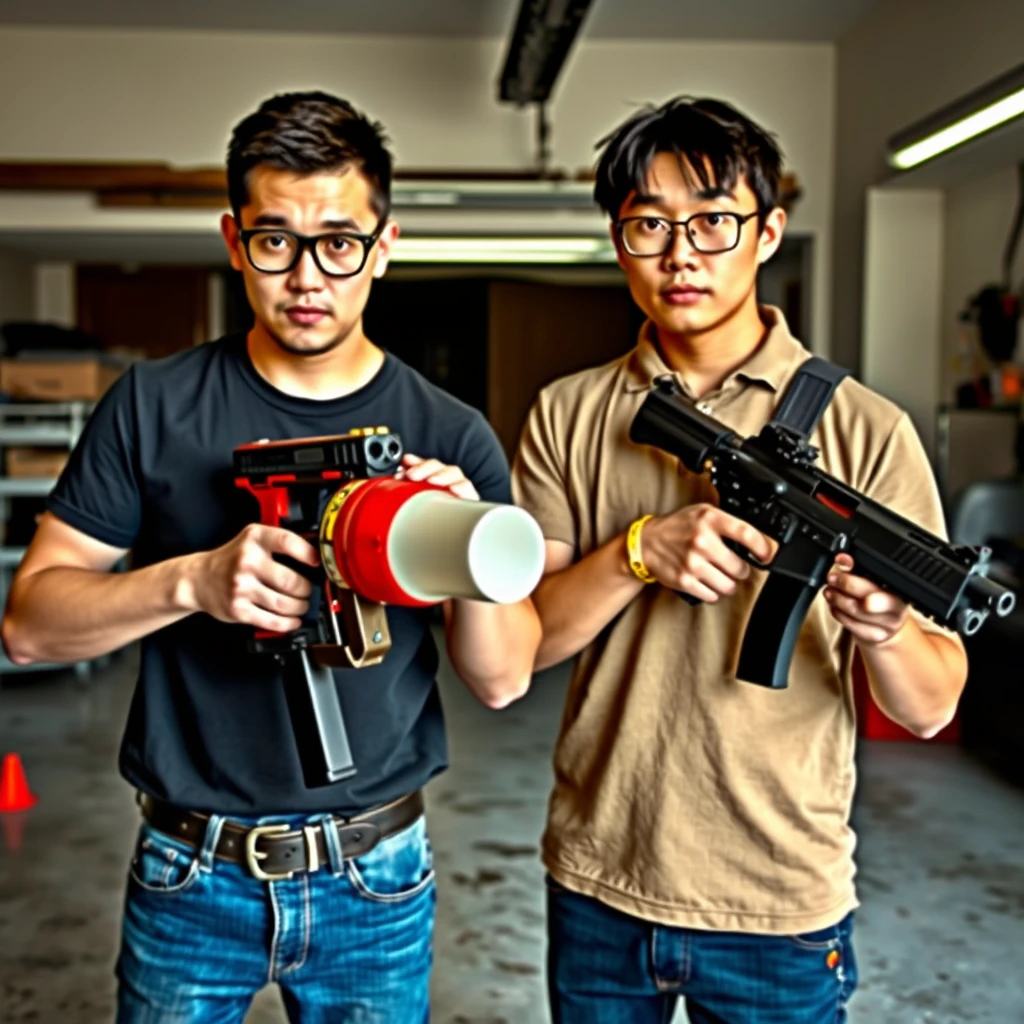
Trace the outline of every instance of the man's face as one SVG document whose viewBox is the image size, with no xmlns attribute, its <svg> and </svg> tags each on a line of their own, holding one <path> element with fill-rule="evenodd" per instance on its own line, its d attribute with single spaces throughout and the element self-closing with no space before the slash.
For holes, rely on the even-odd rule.
<svg viewBox="0 0 1024 1024">
<path fill-rule="evenodd" d="M 612 236 L 634 300 L 660 329 L 683 336 L 704 333 L 728 321 L 754 293 L 757 268 L 773 254 L 780 243 L 786 214 L 778 208 L 769 213 L 762 228 L 756 215 L 739 225 L 733 219 L 714 217 L 690 224 L 698 244 L 714 247 L 717 234 L 724 238 L 738 230 L 736 248 L 714 254 L 700 251 L 690 240 L 682 225 L 674 226 L 670 248 L 661 255 L 631 256 L 625 249 L 620 231 L 612 225 Z M 644 218 L 632 226 L 639 244 L 656 250 L 659 236 L 667 242 L 663 221 L 682 221 L 696 214 L 757 214 L 756 197 L 744 179 L 739 180 L 731 191 L 715 188 L 704 190 L 695 174 L 689 183 L 674 153 L 658 153 L 652 161 L 643 192 L 632 192 L 623 204 L 618 218 Z"/>
<path fill-rule="evenodd" d="M 241 271 L 257 323 L 280 348 L 294 355 L 313 356 L 327 353 L 345 341 L 360 324 L 373 279 L 384 274 L 399 227 L 389 220 L 360 271 L 349 277 L 333 277 L 321 270 L 307 248 L 295 266 L 284 273 L 266 273 L 253 266 L 239 237 L 239 229 L 271 229 L 250 242 L 252 255 L 261 266 L 281 261 L 279 254 L 293 244 L 285 234 L 275 235 L 273 229 L 309 236 L 339 233 L 321 245 L 321 263 L 332 258 L 331 253 L 353 245 L 357 252 L 361 243 L 342 237 L 345 232 L 369 235 L 376 230 L 379 219 L 371 204 L 371 184 L 357 168 L 351 167 L 337 172 L 302 175 L 259 165 L 249 175 L 249 202 L 240 210 L 241 225 L 230 215 L 223 216 L 221 226 L 234 269 Z"/>
</svg>

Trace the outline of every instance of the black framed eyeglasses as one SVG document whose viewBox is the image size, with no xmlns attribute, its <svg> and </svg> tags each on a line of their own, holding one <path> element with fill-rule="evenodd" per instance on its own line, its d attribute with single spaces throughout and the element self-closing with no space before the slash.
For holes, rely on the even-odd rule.
<svg viewBox="0 0 1024 1024">
<path fill-rule="evenodd" d="M 327 277 L 340 278 L 354 276 L 362 270 L 373 246 L 381 235 L 387 219 L 383 218 L 371 235 L 348 231 L 338 231 L 309 236 L 278 228 L 262 228 L 242 230 L 238 233 L 250 264 L 258 271 L 269 274 L 287 273 L 297 266 L 304 251 L 309 250 L 318 269 Z"/>
<path fill-rule="evenodd" d="M 685 230 L 690 243 L 695 250 L 707 254 L 723 253 L 736 248 L 739 243 L 742 227 L 747 221 L 759 215 L 757 211 L 745 215 L 729 212 L 709 212 L 699 213 L 680 221 L 674 221 L 659 217 L 647 216 L 628 217 L 617 221 L 615 225 L 627 253 L 636 257 L 650 257 L 664 255 L 672 248 L 677 227 L 681 227 Z"/>
</svg>

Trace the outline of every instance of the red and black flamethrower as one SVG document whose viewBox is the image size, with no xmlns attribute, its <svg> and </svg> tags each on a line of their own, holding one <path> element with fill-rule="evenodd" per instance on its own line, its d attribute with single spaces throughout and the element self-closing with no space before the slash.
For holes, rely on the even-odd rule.
<svg viewBox="0 0 1024 1024">
<path fill-rule="evenodd" d="M 320 590 L 317 621 L 287 635 L 257 631 L 251 646 L 276 657 L 283 665 L 286 697 L 306 786 L 314 787 L 339 781 L 356 773 L 333 669 L 359 669 L 381 663 L 392 645 L 385 605 L 424 607 L 455 597 L 510 603 L 529 595 L 540 578 L 544 559 L 542 531 L 530 515 L 515 506 L 460 499 L 435 485 L 396 478 L 403 451 L 400 437 L 383 426 L 332 436 L 246 444 L 234 449 L 236 484 L 257 498 L 262 524 L 287 528 L 307 538 L 320 552 L 321 567 L 315 581 Z"/>
</svg>

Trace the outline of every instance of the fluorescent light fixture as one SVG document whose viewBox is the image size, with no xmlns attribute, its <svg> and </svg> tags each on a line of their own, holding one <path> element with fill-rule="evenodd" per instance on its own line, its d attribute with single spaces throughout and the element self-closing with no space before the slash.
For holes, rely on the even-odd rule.
<svg viewBox="0 0 1024 1024">
<path fill-rule="evenodd" d="M 510 180 L 442 180 L 428 181 L 412 179 L 397 180 L 392 187 L 392 204 L 397 209 L 408 207 L 486 209 L 578 209 L 596 211 L 593 195 L 593 183 L 589 181 L 563 180 L 518 181 Z"/>
<path fill-rule="evenodd" d="M 590 237 L 399 237 L 393 248 L 393 258 L 399 262 L 468 263 L 492 264 L 513 263 L 607 263 L 615 261 L 615 252 L 610 240 Z"/>
<path fill-rule="evenodd" d="M 916 166 L 1000 126 L 1024 114 L 1024 64 L 1011 71 L 925 119 L 891 137 L 888 144 L 890 165 L 902 170 Z"/>
<path fill-rule="evenodd" d="M 587 12 L 592 0 L 521 0 L 520 7 L 509 43 L 499 85 L 499 100 L 515 102 L 519 107 L 529 103 L 543 103 L 550 98 L 551 91 Z"/>
<path fill-rule="evenodd" d="M 422 188 L 405 190 L 393 185 L 392 190 L 392 206 L 402 205 L 436 207 L 441 206 L 459 206 L 459 193 L 452 189 L 447 190 L 429 189 Z"/>
</svg>

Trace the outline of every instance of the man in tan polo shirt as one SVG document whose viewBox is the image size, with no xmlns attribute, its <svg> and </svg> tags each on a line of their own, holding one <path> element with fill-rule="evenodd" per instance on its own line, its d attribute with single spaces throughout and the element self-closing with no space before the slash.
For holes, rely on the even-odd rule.
<svg viewBox="0 0 1024 1024">
<path fill-rule="evenodd" d="M 921 736 L 931 736 L 950 720 L 966 678 L 962 643 L 859 576 L 847 555 L 840 556 L 799 637 L 786 690 L 770 690 L 736 680 L 735 669 L 746 620 L 764 580 L 723 543 L 732 538 L 763 561 L 774 553 L 767 537 L 717 508 L 715 489 L 659 450 L 629 442 L 629 426 L 656 376 L 670 373 L 701 408 L 744 436 L 760 431 L 808 351 L 792 337 L 779 310 L 756 305 L 756 273 L 781 242 L 786 217 L 777 204 L 781 154 L 767 132 L 720 102 L 675 100 L 635 115 L 605 140 L 594 196 L 612 220 L 611 231 L 633 298 L 648 317 L 635 348 L 617 361 L 558 380 L 540 393 L 525 427 L 512 479 L 516 500 L 538 518 L 547 539 L 547 572 L 534 597 L 545 628 L 537 668 L 577 658 L 555 754 L 555 780 L 542 852 L 550 877 L 548 985 L 554 1024 L 665 1024 L 682 996 L 692 1024 L 837 1024 L 857 981 L 852 946 L 854 836 L 848 823 L 854 780 L 855 721 L 851 677 L 853 659 L 863 661 L 875 700 L 889 716 Z M 905 412 L 848 377 L 839 387 L 813 436 L 823 469 L 933 533 L 944 530 L 930 464 Z M 635 547 L 641 569 L 630 569 L 627 528 L 646 515 Z M 690 606 L 674 590 L 704 599 Z"/>
</svg>

